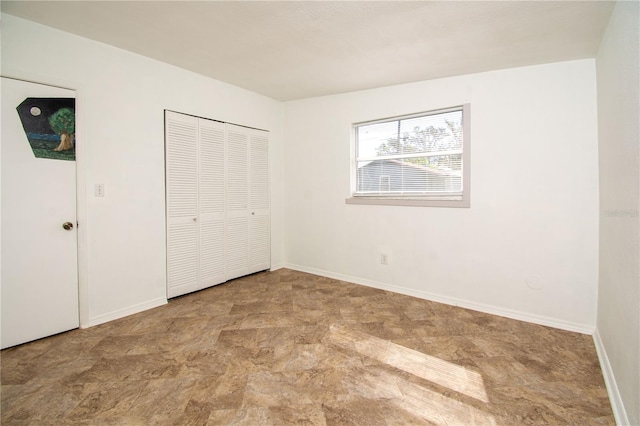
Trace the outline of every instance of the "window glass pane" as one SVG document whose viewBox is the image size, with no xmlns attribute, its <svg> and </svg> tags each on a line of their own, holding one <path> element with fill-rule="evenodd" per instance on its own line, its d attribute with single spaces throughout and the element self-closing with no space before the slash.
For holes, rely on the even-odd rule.
<svg viewBox="0 0 640 426">
<path fill-rule="evenodd" d="M 380 192 L 380 184 L 382 176 L 389 176 L 386 172 L 388 168 L 384 161 L 377 160 L 375 161 L 363 161 L 357 162 L 357 175 L 356 179 L 357 183 L 357 192 Z M 388 179 L 389 183 L 390 179 Z"/>
<path fill-rule="evenodd" d="M 397 140 L 398 130 L 398 121 L 381 123 L 358 126 L 357 131 L 358 144 L 356 154 L 358 158 L 369 158 L 386 154 L 380 150 L 380 147 L 393 140 Z"/>
<path fill-rule="evenodd" d="M 399 162 L 401 168 L 400 173 L 402 181 L 403 190 L 407 192 L 462 192 L 462 154 L 455 154 L 449 155 L 405 159 Z"/>
<path fill-rule="evenodd" d="M 393 121 L 356 125 L 356 194 L 367 195 L 417 196 L 462 194 L 463 190 L 463 111 L 459 109 L 444 112 L 398 119 Z"/>
<path fill-rule="evenodd" d="M 462 111 L 451 112 L 420 117 L 403 120 L 400 123 L 400 132 L 401 146 L 404 146 L 404 152 L 423 153 L 456 150 L 462 150 Z"/>
<path fill-rule="evenodd" d="M 457 154 L 440 156 L 403 159 L 385 159 L 358 162 L 357 179 L 357 192 L 366 193 L 397 193 L 452 192 L 462 192 L 462 154 Z"/>
</svg>

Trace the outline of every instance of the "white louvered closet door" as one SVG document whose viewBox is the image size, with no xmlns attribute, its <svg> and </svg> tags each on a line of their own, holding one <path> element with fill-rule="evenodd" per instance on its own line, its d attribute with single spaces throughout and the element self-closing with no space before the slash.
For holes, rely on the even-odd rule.
<svg viewBox="0 0 640 426">
<path fill-rule="evenodd" d="M 167 271 L 168 298 L 195 291 L 270 267 L 270 203 L 269 198 L 268 133 L 243 127 L 167 111 L 165 116 L 166 160 Z"/>
<path fill-rule="evenodd" d="M 270 268 L 270 215 L 269 172 L 269 156 L 268 133 L 264 131 L 252 130 L 250 134 L 249 157 L 249 180 L 250 184 L 249 209 L 250 213 L 249 220 L 249 274 Z"/>
<path fill-rule="evenodd" d="M 225 163 L 225 123 L 203 119 L 199 119 L 199 126 L 199 261 L 200 277 L 199 288 L 205 288 L 225 281 Z"/>
<path fill-rule="evenodd" d="M 226 190 L 226 278 L 230 279 L 249 274 L 249 224 L 248 219 L 249 197 L 248 151 L 249 145 L 249 130 L 243 127 L 227 124 L 227 139 L 226 162 L 227 169 Z"/>
<path fill-rule="evenodd" d="M 165 116 L 166 198 L 167 242 L 167 276 L 168 298 L 194 291 L 198 289 L 198 228 L 197 224 L 198 208 L 198 155 L 197 150 L 198 122 L 197 118 L 167 111 Z"/>
</svg>

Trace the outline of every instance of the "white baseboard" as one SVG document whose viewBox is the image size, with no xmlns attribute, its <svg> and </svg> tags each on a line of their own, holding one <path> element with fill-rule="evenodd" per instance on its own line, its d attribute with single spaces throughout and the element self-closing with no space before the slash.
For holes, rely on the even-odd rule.
<svg viewBox="0 0 640 426">
<path fill-rule="evenodd" d="M 269 270 L 271 271 L 275 271 L 279 269 L 281 269 L 285 267 L 284 264 L 280 263 L 276 264 L 272 264 Z"/>
<path fill-rule="evenodd" d="M 80 328 L 87 328 L 131 315 L 150 309 L 167 304 L 167 297 L 162 297 L 134 305 L 94 317 L 91 317 L 88 322 L 80 325 Z"/>
<path fill-rule="evenodd" d="M 290 269 L 367 286 L 441 303 L 465 308 L 477 311 L 550 327 L 585 334 L 592 335 L 594 331 L 594 327 L 590 325 L 569 322 L 557 319 L 503 308 L 499 307 L 441 295 L 408 288 L 341 274 L 310 267 L 285 263 L 284 267 Z"/>
<path fill-rule="evenodd" d="M 603 374 L 605 383 L 608 393 L 615 419 L 617 425 L 621 426 L 630 425 L 630 423 L 616 382 L 615 377 L 604 346 L 599 334 L 597 327 L 593 334 L 593 338 L 600 364 Z"/>
</svg>

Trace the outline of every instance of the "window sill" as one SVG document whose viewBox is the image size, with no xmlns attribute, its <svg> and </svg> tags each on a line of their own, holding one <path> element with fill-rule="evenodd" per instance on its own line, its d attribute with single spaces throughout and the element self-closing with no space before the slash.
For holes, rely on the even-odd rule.
<svg viewBox="0 0 640 426">
<path fill-rule="evenodd" d="M 354 196 L 345 200 L 345 204 L 364 205 L 375 205 L 398 206 L 423 207 L 436 207 L 459 208 L 470 208 L 470 204 L 469 199 L 449 199 L 441 198 L 437 199 L 417 198 L 403 198 L 383 197 L 361 196 Z"/>
</svg>

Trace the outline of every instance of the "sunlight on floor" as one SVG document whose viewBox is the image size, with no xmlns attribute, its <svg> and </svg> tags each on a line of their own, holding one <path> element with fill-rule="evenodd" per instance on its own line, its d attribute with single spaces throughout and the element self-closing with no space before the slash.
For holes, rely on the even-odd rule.
<svg viewBox="0 0 640 426">
<path fill-rule="evenodd" d="M 332 326 L 329 335 L 329 342 L 348 349 L 354 349 L 359 353 L 422 378 L 484 402 L 489 402 L 481 375 L 477 373 L 435 357 L 430 356 L 394 343 L 390 341 L 381 339 L 362 332 L 348 330 L 343 326 Z"/>
<path fill-rule="evenodd" d="M 344 326 L 333 325 L 325 342 L 353 351 L 381 362 L 485 403 L 489 402 L 481 375 L 477 373 L 443 360 L 367 334 L 362 332 L 349 330 Z M 416 416 L 438 424 L 448 424 L 452 422 L 464 424 L 496 424 L 492 416 L 474 407 L 385 372 L 379 372 L 379 374 L 367 373 L 364 380 L 359 382 L 356 391 L 370 398 L 389 398 L 392 403 Z"/>
</svg>

